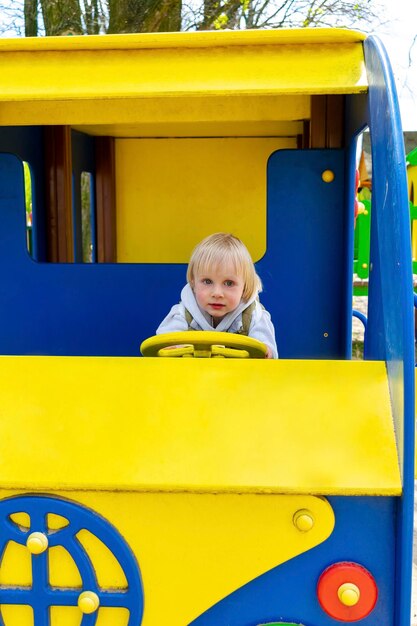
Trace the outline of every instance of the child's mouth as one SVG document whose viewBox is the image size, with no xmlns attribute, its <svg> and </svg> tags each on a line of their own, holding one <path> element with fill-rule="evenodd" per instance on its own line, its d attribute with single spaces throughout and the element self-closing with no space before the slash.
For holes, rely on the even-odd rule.
<svg viewBox="0 0 417 626">
<path fill-rule="evenodd" d="M 210 307 L 216 310 L 218 310 L 222 309 L 225 305 L 223 304 L 209 304 Z"/>
</svg>

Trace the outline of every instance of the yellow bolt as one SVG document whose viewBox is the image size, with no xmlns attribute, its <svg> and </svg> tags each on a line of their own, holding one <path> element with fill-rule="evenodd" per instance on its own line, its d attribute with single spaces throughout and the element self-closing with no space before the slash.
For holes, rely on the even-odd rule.
<svg viewBox="0 0 417 626">
<path fill-rule="evenodd" d="M 369 266 L 368 265 L 367 263 L 363 263 L 362 266 L 363 269 L 365 269 Z"/>
<path fill-rule="evenodd" d="M 48 540 L 47 536 L 43 533 L 39 532 L 32 532 L 27 538 L 26 545 L 30 553 L 36 555 L 40 554 L 47 550 L 48 546 Z"/>
<path fill-rule="evenodd" d="M 311 511 L 307 509 L 300 509 L 294 514 L 293 518 L 293 522 L 296 528 L 301 532 L 308 532 L 313 528 L 314 524 L 314 517 Z"/>
<path fill-rule="evenodd" d="M 345 606 L 355 606 L 359 602 L 360 596 L 360 591 L 358 587 L 353 583 L 348 583 L 343 584 L 339 587 L 337 592 L 340 602 Z"/>
<path fill-rule="evenodd" d="M 322 180 L 327 183 L 333 182 L 333 181 L 335 177 L 334 172 L 331 170 L 324 170 L 322 174 Z"/>
<path fill-rule="evenodd" d="M 86 614 L 90 614 L 95 612 L 98 608 L 100 603 L 99 598 L 95 592 L 89 591 L 84 591 L 79 595 L 78 600 L 78 606 L 82 612 L 82 613 Z"/>
</svg>

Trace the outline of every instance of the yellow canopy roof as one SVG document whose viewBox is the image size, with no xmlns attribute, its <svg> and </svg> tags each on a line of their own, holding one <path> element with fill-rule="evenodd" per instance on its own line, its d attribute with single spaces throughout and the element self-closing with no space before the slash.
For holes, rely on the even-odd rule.
<svg viewBox="0 0 417 626">
<path fill-rule="evenodd" d="M 351 94 L 367 91 L 367 85 L 362 44 L 364 34 L 342 29 L 296 29 L 290 30 L 175 33 L 35 38 L 0 40 L 0 58 L 2 69 L 2 86 L 0 100 L 0 124 L 67 124 L 83 126 L 85 131 L 95 134 L 127 134 L 120 131 L 120 125 L 203 122 L 212 119 L 221 120 L 223 112 L 230 113 L 234 121 L 255 119 L 281 121 L 296 121 L 308 117 L 308 97 L 312 94 Z M 128 132 L 139 135 L 145 131 L 134 126 Z M 246 98 L 245 102 L 234 106 L 237 97 Z M 264 98 L 270 99 L 266 108 Z"/>
<path fill-rule="evenodd" d="M 311 30 L 295 30 L 153 34 L 9 40 L 0 40 L 0 52 L 2 64 L 2 100 L 56 100 L 92 98 L 147 97 L 233 93 L 282 94 L 305 93 L 358 93 L 366 88 L 361 41 L 365 38 L 358 33 L 339 29 Z"/>
</svg>

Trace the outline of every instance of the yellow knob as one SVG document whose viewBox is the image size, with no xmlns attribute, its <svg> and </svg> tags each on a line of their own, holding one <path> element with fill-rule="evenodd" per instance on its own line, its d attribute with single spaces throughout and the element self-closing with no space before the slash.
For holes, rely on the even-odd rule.
<svg viewBox="0 0 417 626">
<path fill-rule="evenodd" d="M 43 533 L 39 532 L 32 532 L 27 538 L 26 545 L 30 553 L 35 555 L 43 553 L 48 547 L 48 540 L 47 536 Z"/>
<path fill-rule="evenodd" d="M 293 517 L 293 522 L 296 528 L 301 532 L 308 532 L 313 528 L 314 524 L 314 517 L 311 511 L 305 509 L 301 509 L 296 512 Z"/>
<path fill-rule="evenodd" d="M 89 591 L 84 591 L 79 595 L 78 600 L 78 606 L 82 612 L 82 613 L 86 614 L 90 614 L 95 612 L 98 608 L 100 603 L 99 598 L 95 592 Z"/>
<path fill-rule="evenodd" d="M 333 182 L 335 175 L 333 171 L 331 170 L 324 170 L 322 174 L 322 180 L 327 183 Z"/>
<path fill-rule="evenodd" d="M 365 269 L 369 266 L 368 265 L 367 263 L 362 263 L 362 268 Z"/>
<path fill-rule="evenodd" d="M 342 584 L 339 588 L 337 592 L 339 600 L 343 605 L 348 606 L 355 606 L 359 602 L 360 596 L 360 591 L 358 587 L 353 583 L 347 583 Z"/>
</svg>

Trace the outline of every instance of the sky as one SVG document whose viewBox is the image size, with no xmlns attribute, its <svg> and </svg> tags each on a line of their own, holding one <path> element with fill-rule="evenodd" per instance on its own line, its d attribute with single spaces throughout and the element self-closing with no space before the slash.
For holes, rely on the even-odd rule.
<svg viewBox="0 0 417 626">
<path fill-rule="evenodd" d="M 379 37 L 383 43 L 389 56 L 395 78 L 401 113 L 403 131 L 417 131 L 417 22 L 415 15 L 416 0 L 378 0 L 382 7 L 381 19 L 382 23 L 374 26 L 373 33 Z M 412 47 L 414 38 L 416 38 L 414 46 Z"/>
</svg>

